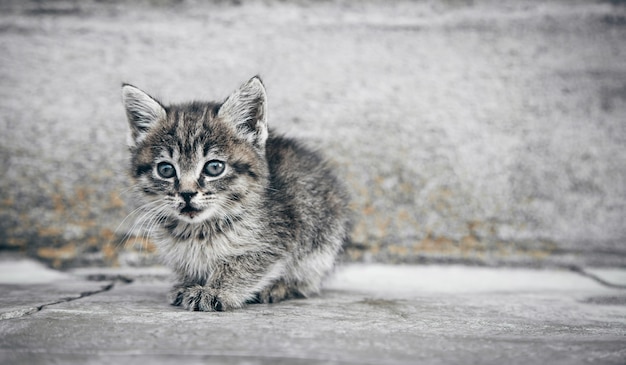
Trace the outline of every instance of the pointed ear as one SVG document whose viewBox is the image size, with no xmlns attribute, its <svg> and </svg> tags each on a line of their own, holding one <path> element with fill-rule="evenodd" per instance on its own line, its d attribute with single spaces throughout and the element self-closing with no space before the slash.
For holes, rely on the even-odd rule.
<svg viewBox="0 0 626 365">
<path fill-rule="evenodd" d="M 129 145 L 133 147 L 143 140 L 150 129 L 160 121 L 166 119 L 166 112 L 163 106 L 155 99 L 141 90 L 129 84 L 122 85 L 122 97 L 130 127 L 131 133 L 129 141 Z"/>
<path fill-rule="evenodd" d="M 218 112 L 218 116 L 235 128 L 238 135 L 242 138 L 248 141 L 257 147 L 264 148 L 268 136 L 267 117 L 267 99 L 264 85 L 259 77 L 255 76 L 230 95 L 222 105 Z"/>
</svg>

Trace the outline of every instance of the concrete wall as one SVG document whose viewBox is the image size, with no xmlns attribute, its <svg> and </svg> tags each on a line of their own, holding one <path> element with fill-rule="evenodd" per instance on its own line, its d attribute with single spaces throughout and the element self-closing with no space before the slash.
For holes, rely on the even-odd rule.
<svg viewBox="0 0 626 365">
<path fill-rule="evenodd" d="M 152 262 L 154 249 L 150 242 L 120 243 L 132 227 L 126 177 L 126 123 L 118 92 L 122 81 L 130 82 L 171 103 L 191 99 L 221 99 L 253 74 L 261 74 L 268 88 L 271 125 L 289 135 L 301 137 L 320 149 L 333 161 L 353 192 L 356 224 L 345 259 L 393 262 L 458 261 L 494 265 L 552 265 L 557 264 L 626 265 L 626 9 L 621 1 L 445 1 L 421 2 L 358 1 L 217 3 L 152 1 L 129 5 L 122 2 L 6 1 L 0 4 L 0 248 L 21 251 L 45 260 L 58 267 L 87 264 L 130 265 Z"/>
</svg>

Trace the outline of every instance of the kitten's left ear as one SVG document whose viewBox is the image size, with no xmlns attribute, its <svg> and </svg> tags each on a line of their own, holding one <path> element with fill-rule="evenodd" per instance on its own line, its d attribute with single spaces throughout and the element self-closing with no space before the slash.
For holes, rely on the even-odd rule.
<svg viewBox="0 0 626 365">
<path fill-rule="evenodd" d="M 155 99 L 141 90 L 129 84 L 123 84 L 122 89 L 122 98 L 128 120 L 130 125 L 131 133 L 131 137 L 129 140 L 129 146 L 133 147 L 143 140 L 149 130 L 160 121 L 166 119 L 166 112 L 163 106 Z"/>
<path fill-rule="evenodd" d="M 230 95 L 222 105 L 218 112 L 218 116 L 234 126 L 238 135 L 259 148 L 264 148 L 268 136 L 267 117 L 267 98 L 264 86 L 260 78 L 255 76 Z"/>
</svg>

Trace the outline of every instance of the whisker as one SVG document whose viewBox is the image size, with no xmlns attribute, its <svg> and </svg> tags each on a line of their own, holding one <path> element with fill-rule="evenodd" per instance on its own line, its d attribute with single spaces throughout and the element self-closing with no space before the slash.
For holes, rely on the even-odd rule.
<svg viewBox="0 0 626 365">
<path fill-rule="evenodd" d="M 157 205 L 151 207 L 143 212 L 140 217 L 137 218 L 133 225 L 128 231 L 125 237 L 125 245 L 129 246 L 129 241 L 132 234 L 134 237 L 134 241 L 133 239 L 132 245 L 137 245 L 138 238 L 142 240 L 148 240 L 148 236 L 145 228 L 151 227 L 156 217 L 166 214 L 165 208 L 169 205 L 165 202 L 157 201 Z M 141 206 L 144 208 L 150 204 L 145 204 L 147 205 Z"/>
<path fill-rule="evenodd" d="M 116 237 L 119 230 L 126 221 L 132 216 L 141 211 L 146 209 L 147 208 L 151 205 L 159 203 L 158 201 L 154 201 L 142 205 L 136 208 L 132 211 L 119 223 L 114 232 L 114 237 Z M 131 229 L 127 231 L 121 242 L 123 242 L 129 237 L 132 230 L 136 224 L 136 220 L 135 222 L 131 228 Z"/>
</svg>

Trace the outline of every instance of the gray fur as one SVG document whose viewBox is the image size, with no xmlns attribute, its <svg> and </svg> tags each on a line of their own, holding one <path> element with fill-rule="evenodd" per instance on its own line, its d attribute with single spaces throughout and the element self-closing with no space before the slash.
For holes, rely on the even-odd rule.
<svg viewBox="0 0 626 365">
<path fill-rule="evenodd" d="M 131 174 L 137 195 L 142 204 L 144 224 L 155 240 L 162 258 L 177 274 L 179 281 L 170 294 L 171 303 L 192 310 L 208 311 L 234 309 L 252 302 L 269 303 L 291 298 L 305 297 L 319 292 L 322 280 L 332 269 L 339 251 L 349 232 L 348 198 L 345 190 L 321 157 L 291 139 L 276 135 L 267 127 L 267 100 L 264 85 L 256 76 L 231 94 L 223 103 L 201 102 L 165 106 L 142 91 L 130 85 L 123 85 L 123 100 L 130 125 Z"/>
</svg>

